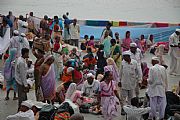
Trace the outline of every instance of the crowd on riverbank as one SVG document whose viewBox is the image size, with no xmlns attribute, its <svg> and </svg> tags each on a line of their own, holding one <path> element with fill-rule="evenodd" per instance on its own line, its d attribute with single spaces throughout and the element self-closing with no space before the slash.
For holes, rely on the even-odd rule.
<svg viewBox="0 0 180 120">
<path fill-rule="evenodd" d="M 118 32 L 113 33 L 111 29 L 111 22 L 108 22 L 101 35 L 101 39 L 96 43 L 93 35 L 89 36 L 85 34 L 83 41 L 79 42 L 80 37 L 79 35 L 81 31 L 76 19 L 70 20 L 67 13 L 63 15 L 63 21 L 55 15 L 52 21 L 46 14 L 37 27 L 34 23 L 34 19 L 33 12 L 30 12 L 29 16 L 26 20 L 21 14 L 17 20 L 10 11 L 8 16 L 3 16 L 0 32 L 0 37 L 6 39 L 3 37 L 7 34 L 11 37 L 7 51 L 3 55 L 4 66 L 3 73 L 5 79 L 4 86 L 6 88 L 7 94 L 5 100 L 9 100 L 9 93 L 12 86 L 14 91 L 14 100 L 18 100 L 19 112 L 15 115 L 11 115 L 6 118 L 9 119 L 20 117 L 26 117 L 33 120 L 37 117 L 41 120 L 44 116 L 48 117 L 49 116 L 54 118 L 48 118 L 53 120 L 64 119 L 76 120 L 73 116 L 77 114 L 78 120 L 83 119 L 81 115 L 76 113 L 80 112 L 85 113 L 102 114 L 105 120 L 112 120 L 113 118 L 118 116 L 118 108 L 121 108 L 121 114 L 123 115 L 127 114 L 128 119 L 153 119 L 157 117 L 161 119 L 167 118 L 168 116 L 178 116 L 179 95 L 179 87 L 176 92 L 167 92 L 167 86 L 168 88 L 166 68 L 170 67 L 170 75 L 180 75 L 180 39 L 180 29 L 177 29 L 170 37 L 168 44 L 163 42 L 155 43 L 153 40 L 153 34 L 149 35 L 148 39 L 145 39 L 144 35 L 140 35 L 140 39 L 132 40 L 131 37 L 131 32 L 127 31 L 124 39 L 121 39 Z M 36 102 L 29 102 L 27 96 L 29 89 L 33 89 L 33 85 L 35 85 L 35 90 L 36 100 L 44 105 L 39 108 Z M 155 55 L 152 59 L 152 67 L 148 67 L 146 62 L 142 60 L 146 52 L 150 52 Z M 165 98 L 171 99 L 166 95 L 172 95 L 174 97 L 178 98 L 178 100 L 174 102 L 176 111 L 174 112 Z M 139 89 L 147 89 L 146 95 L 142 106 L 139 100 Z M 163 58 L 163 54 L 169 51 L 171 62 L 169 66 L 166 63 Z M 29 52 L 32 52 L 36 59 L 35 64 L 29 57 Z M 56 85 L 56 81 L 62 81 L 61 85 Z M 52 106 L 55 103 L 59 103 L 58 108 Z M 158 117 L 156 111 L 160 112 Z M 46 113 L 44 111 L 51 109 Z M 48 103 L 45 105 L 42 103 Z"/>
</svg>

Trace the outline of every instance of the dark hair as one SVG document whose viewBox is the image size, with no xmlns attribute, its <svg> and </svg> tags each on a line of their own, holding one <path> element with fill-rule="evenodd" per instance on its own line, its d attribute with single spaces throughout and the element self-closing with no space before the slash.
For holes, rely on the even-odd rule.
<svg viewBox="0 0 180 120">
<path fill-rule="evenodd" d="M 58 19 L 58 16 L 54 16 L 54 19 Z"/>
<path fill-rule="evenodd" d="M 91 54 L 93 53 L 89 54 L 89 58 L 94 58 L 93 54 Z"/>
<path fill-rule="evenodd" d="M 134 106 L 139 107 L 139 98 L 137 97 L 135 97 L 131 99 L 131 105 Z"/>
<path fill-rule="evenodd" d="M 47 20 L 48 20 L 48 16 L 46 15 L 44 15 L 44 19 Z"/>
<path fill-rule="evenodd" d="M 127 34 L 131 33 L 129 32 L 131 31 L 126 31 L 126 36 L 127 38 Z"/>
<path fill-rule="evenodd" d="M 33 12 L 30 12 L 30 16 L 33 16 Z"/>
<path fill-rule="evenodd" d="M 111 39 L 110 43 L 111 42 L 112 45 L 113 43 L 116 44 L 116 40 L 115 39 Z"/>
<path fill-rule="evenodd" d="M 110 23 L 109 21 L 106 26 L 110 26 L 111 28 L 112 25 L 111 21 Z"/>
<path fill-rule="evenodd" d="M 94 38 L 94 36 L 92 34 L 90 37 L 90 40 L 93 40 Z"/>
<path fill-rule="evenodd" d="M 104 77 L 103 78 L 100 82 L 104 81 L 110 74 L 111 72 L 110 71 L 107 71 L 104 73 Z"/>
<path fill-rule="evenodd" d="M 143 34 L 140 36 L 144 38 L 145 37 Z"/>
<path fill-rule="evenodd" d="M 87 47 L 87 53 L 92 53 L 92 49 L 89 47 Z"/>
<path fill-rule="evenodd" d="M 72 82 L 73 81 L 68 81 L 64 83 L 63 84 L 63 85 L 65 89 L 66 90 L 67 90 Z"/>
<path fill-rule="evenodd" d="M 99 45 L 99 50 L 103 50 L 104 49 L 104 45 L 102 44 Z"/>
<path fill-rule="evenodd" d="M 88 35 L 84 35 L 84 39 L 89 37 L 88 36 Z"/>
<path fill-rule="evenodd" d="M 46 53 L 42 50 L 38 49 L 38 52 L 42 53 L 40 54 L 44 54 Z"/>
<path fill-rule="evenodd" d="M 23 56 L 27 53 L 29 53 L 29 49 L 27 48 L 22 48 L 21 51 L 22 56 Z"/>
<path fill-rule="evenodd" d="M 23 16 L 21 14 L 19 17 L 19 20 L 23 20 Z"/>
</svg>

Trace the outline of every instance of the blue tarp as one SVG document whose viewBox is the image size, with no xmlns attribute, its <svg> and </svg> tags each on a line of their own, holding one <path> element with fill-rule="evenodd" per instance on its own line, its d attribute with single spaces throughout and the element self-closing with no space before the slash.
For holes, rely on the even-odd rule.
<svg viewBox="0 0 180 120">
<path fill-rule="evenodd" d="M 126 31 L 130 31 L 131 33 L 131 38 L 134 39 L 139 38 L 141 34 L 144 34 L 145 36 L 145 38 L 147 38 L 149 34 L 153 34 L 154 36 L 155 42 L 164 41 L 168 41 L 170 35 L 174 32 L 176 28 L 180 28 L 180 26 L 176 26 L 174 27 L 169 27 L 153 28 L 141 28 L 125 27 L 111 27 L 111 28 L 113 32 L 114 35 L 115 32 L 119 32 L 121 40 L 122 39 L 126 36 L 125 35 Z M 84 26 L 80 26 L 80 32 L 81 30 L 80 37 L 83 38 L 84 38 L 84 35 L 90 35 L 88 36 L 94 35 L 95 39 L 99 40 L 101 36 L 102 32 L 104 28 L 105 27 L 100 27 Z"/>
</svg>

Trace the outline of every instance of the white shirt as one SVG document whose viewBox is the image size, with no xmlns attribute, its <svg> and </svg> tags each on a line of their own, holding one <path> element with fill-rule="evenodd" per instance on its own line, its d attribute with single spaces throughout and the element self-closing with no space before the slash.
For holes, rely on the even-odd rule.
<svg viewBox="0 0 180 120">
<path fill-rule="evenodd" d="M 131 53 L 131 57 L 130 55 L 131 59 L 132 59 L 136 60 L 138 64 L 138 66 L 141 66 L 141 61 L 143 57 L 140 49 L 138 47 L 135 53 L 136 54 L 132 53 L 129 49 L 129 53 Z"/>
<path fill-rule="evenodd" d="M 78 24 L 75 25 L 75 27 L 73 23 L 71 23 L 69 27 L 71 38 L 72 39 L 80 39 L 80 28 Z"/>
<path fill-rule="evenodd" d="M 175 33 L 174 33 L 170 36 L 169 41 L 169 45 L 178 45 L 179 41 L 179 35 L 178 35 Z"/>
<path fill-rule="evenodd" d="M 21 111 L 17 113 L 14 115 L 9 115 L 7 118 L 7 120 L 35 120 L 33 111 L 31 110 L 29 110 L 25 112 L 21 112 Z"/>
<path fill-rule="evenodd" d="M 154 97 L 156 96 L 165 97 L 165 90 L 166 90 L 168 86 L 167 81 L 167 76 L 166 69 L 162 66 L 158 64 L 157 64 L 153 66 L 149 69 L 148 84 L 148 93 L 149 97 Z"/>
<path fill-rule="evenodd" d="M 10 40 L 10 44 L 9 48 L 11 49 L 12 48 L 17 48 L 17 50 L 20 45 L 19 44 L 19 36 L 13 36 Z"/>
<path fill-rule="evenodd" d="M 170 50 L 169 48 L 169 53 L 170 55 L 174 55 L 174 57 L 176 53 L 179 49 L 176 47 L 170 47 L 171 44 L 172 45 L 178 45 L 179 41 L 179 35 L 178 35 L 175 33 L 174 33 L 170 36 L 169 41 L 169 46 Z"/>
<path fill-rule="evenodd" d="M 124 60 L 122 62 L 120 73 L 120 80 L 122 85 L 122 89 L 129 90 L 135 89 L 136 84 L 137 82 L 137 78 L 140 78 L 141 80 L 142 76 L 141 71 L 138 66 L 137 61 L 133 59 L 132 58 L 130 64 Z"/>
<path fill-rule="evenodd" d="M 131 57 L 130 55 L 131 59 L 132 59 L 136 60 L 138 65 L 138 69 L 140 70 L 140 74 L 142 74 L 139 76 L 143 76 L 142 73 L 141 64 L 143 56 L 140 49 L 138 47 L 135 53 L 136 54 L 132 53 L 129 49 L 129 53 L 131 53 Z M 139 79 L 140 79 L 140 78 L 139 77 Z"/>
<path fill-rule="evenodd" d="M 16 56 L 20 57 L 21 56 L 21 52 L 22 48 L 26 48 L 29 49 L 29 43 L 26 37 L 21 37 L 20 35 L 19 40 L 19 44 L 18 51 L 18 55 Z"/>
<path fill-rule="evenodd" d="M 95 93 L 96 94 L 99 90 L 100 86 L 100 82 L 98 80 L 94 80 L 92 84 L 93 85 L 89 85 L 87 80 L 86 80 L 83 85 L 82 90 L 81 88 L 82 93 L 85 93 L 87 97 L 93 97 Z"/>
<path fill-rule="evenodd" d="M 17 83 L 21 85 L 23 85 L 27 87 L 28 84 L 26 80 L 27 74 L 27 67 L 26 60 L 24 58 L 20 57 L 17 59 L 17 63 L 15 67 L 15 78 Z"/>
<path fill-rule="evenodd" d="M 134 106 L 128 105 L 124 105 L 126 106 L 123 106 L 124 111 L 127 113 L 128 119 L 139 120 L 141 120 L 143 114 L 145 114 L 149 112 L 151 108 L 150 107 L 144 108 L 138 108 Z"/>
</svg>

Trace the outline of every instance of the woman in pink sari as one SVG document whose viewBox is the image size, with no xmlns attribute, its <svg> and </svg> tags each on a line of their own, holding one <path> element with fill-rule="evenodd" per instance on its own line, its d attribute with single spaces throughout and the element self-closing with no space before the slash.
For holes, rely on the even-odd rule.
<svg viewBox="0 0 180 120">
<path fill-rule="evenodd" d="M 143 74 L 143 76 L 142 80 L 143 78 L 141 85 L 141 89 L 143 89 L 147 87 L 147 81 L 149 70 L 149 69 L 146 62 L 142 62 L 144 63 L 141 63 L 142 72 Z"/>
<path fill-rule="evenodd" d="M 54 62 L 54 57 L 51 55 L 49 55 L 45 60 L 43 64 L 41 65 L 40 72 L 40 86 L 41 86 L 44 99 L 44 102 L 48 101 L 46 102 L 50 103 L 50 100 L 53 104 L 54 103 L 53 101 L 55 97 L 56 92 L 55 83 L 56 85 L 55 78 L 55 74 L 53 62 Z"/>
<path fill-rule="evenodd" d="M 130 44 L 132 41 L 130 37 L 130 31 L 128 31 L 127 30 L 126 35 L 122 42 L 123 51 L 125 51 L 129 50 L 130 46 Z"/>
<path fill-rule="evenodd" d="M 104 120 L 111 120 L 118 115 L 118 109 L 120 106 L 120 98 L 116 89 L 116 86 L 114 81 L 113 80 L 113 76 L 111 71 L 106 71 L 102 82 L 100 84 L 100 91 L 99 95 L 100 93 L 99 101 L 101 101 L 102 111 L 102 115 L 103 113 Z"/>
<path fill-rule="evenodd" d="M 117 67 L 116 63 L 115 63 L 113 58 L 109 58 L 105 61 L 107 61 L 107 66 L 104 67 L 104 71 L 112 71 L 113 76 L 113 80 L 116 84 L 117 85 L 118 84 L 120 80 L 119 71 L 120 68 Z"/>
</svg>

